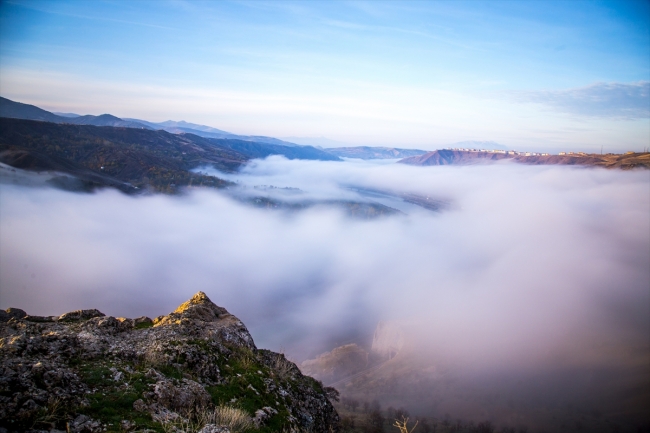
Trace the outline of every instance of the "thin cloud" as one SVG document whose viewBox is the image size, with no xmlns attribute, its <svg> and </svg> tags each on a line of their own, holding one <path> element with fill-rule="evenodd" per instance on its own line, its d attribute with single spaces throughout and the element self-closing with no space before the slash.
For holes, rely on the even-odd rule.
<svg viewBox="0 0 650 433">
<path fill-rule="evenodd" d="M 514 98 L 520 102 L 543 104 L 563 113 L 572 114 L 582 116 L 630 119 L 646 118 L 650 117 L 650 81 L 641 81 L 637 83 L 597 83 L 584 87 L 562 90 L 523 92 L 517 93 Z"/>
</svg>

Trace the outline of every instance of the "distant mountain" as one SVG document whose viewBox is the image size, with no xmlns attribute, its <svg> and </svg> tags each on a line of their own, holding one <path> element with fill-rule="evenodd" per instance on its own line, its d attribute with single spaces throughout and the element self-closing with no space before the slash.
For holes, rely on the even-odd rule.
<svg viewBox="0 0 650 433">
<path fill-rule="evenodd" d="M 221 130 L 208 126 L 182 121 L 174 121 L 170 120 L 163 122 L 155 123 L 137 119 L 124 119 L 144 124 L 154 129 L 164 130 L 175 134 L 188 133 L 208 138 L 229 139 L 233 139 L 263 143 L 273 144 L 291 147 L 299 146 L 297 144 L 271 137 L 263 136 L 258 136 L 240 135 Z"/>
<path fill-rule="evenodd" d="M 62 123 L 68 119 L 61 116 L 58 116 L 50 112 L 32 105 L 15 102 L 3 97 L 0 97 L 0 117 L 14 118 L 23 119 L 43 121 L 57 123 Z"/>
<path fill-rule="evenodd" d="M 464 148 L 482 150 L 480 149 L 489 150 L 510 150 L 509 148 L 493 141 L 473 141 L 463 141 L 454 143 L 449 147 L 456 148 Z"/>
<path fill-rule="evenodd" d="M 195 124 L 183 121 L 174 121 L 170 120 L 158 123 L 132 118 L 125 118 L 124 120 L 145 124 L 146 125 L 153 129 L 160 130 L 165 130 L 172 133 L 190 133 L 201 136 L 208 136 L 211 138 L 236 138 L 238 135 L 204 125 Z"/>
<path fill-rule="evenodd" d="M 265 136 L 237 136 L 237 138 L 246 141 L 252 141 L 266 143 L 271 144 L 275 144 L 290 147 L 314 147 L 312 146 L 305 146 L 291 142 L 286 141 L 271 137 Z"/>
<path fill-rule="evenodd" d="M 39 108 L 35 106 L 16 102 L 0 97 L 0 117 L 34 120 L 63 124 L 105 126 L 153 130 L 162 130 L 175 134 L 185 134 L 198 137 L 222 140 L 226 139 L 231 141 L 214 142 L 218 147 L 239 150 L 248 158 L 258 158 L 276 154 L 292 159 L 331 160 L 340 160 L 338 157 L 310 146 L 301 146 L 270 137 L 260 136 L 245 136 L 233 134 L 211 127 L 182 121 L 168 121 L 157 123 L 136 119 L 122 119 L 109 114 L 104 114 L 97 116 L 88 115 L 72 117 L 72 113 L 67 113 L 67 116 L 60 116 Z"/>
<path fill-rule="evenodd" d="M 289 159 L 301 159 L 331 161 L 341 161 L 338 157 L 325 151 L 309 146 L 292 146 L 294 147 L 235 139 L 208 139 L 212 142 L 219 146 L 231 149 L 243 154 L 251 158 L 263 158 L 272 155 L 282 155 Z"/>
<path fill-rule="evenodd" d="M 124 120 L 109 114 L 101 114 L 103 115 L 96 116 L 88 115 L 71 118 L 66 118 L 65 123 L 80 125 L 107 126 L 142 129 L 154 129 L 142 123 Z"/>
<path fill-rule="evenodd" d="M 464 151 L 444 149 L 403 159 L 397 162 L 404 164 L 426 166 L 449 165 L 465 165 L 487 163 L 502 160 L 511 160 L 515 162 L 533 165 L 571 165 L 598 166 L 606 168 L 620 168 L 624 169 L 639 168 L 650 168 L 650 153 L 604 154 L 606 155 L 597 154 L 575 153 L 559 155 L 539 154 L 540 153 L 506 151 L 496 152 Z"/>
<path fill-rule="evenodd" d="M 170 128 L 174 127 L 183 128 L 201 131 L 211 133 L 222 134 L 226 134 L 235 135 L 228 132 L 204 125 L 196 124 L 183 121 L 175 121 L 169 120 L 167 121 L 158 123 L 155 125 L 159 125 L 165 128 L 169 127 Z"/>
<path fill-rule="evenodd" d="M 340 157 L 366 159 L 390 159 L 403 158 L 421 155 L 428 152 L 424 150 L 381 147 L 377 147 L 360 146 L 356 147 L 347 147 L 331 148 L 325 149 L 327 152 Z"/>
<path fill-rule="evenodd" d="M 318 147 L 328 148 L 337 147 L 349 147 L 349 143 L 333 140 L 329 139 L 325 137 L 283 137 L 284 140 L 302 145 L 308 145 Z"/>
<path fill-rule="evenodd" d="M 147 129 L 153 129 L 141 123 L 130 121 L 126 121 L 117 117 L 107 114 L 96 116 L 89 115 L 81 116 L 67 114 L 63 116 L 55 114 L 32 105 L 12 101 L 6 98 L 0 97 L 0 117 L 42 121 L 56 123 L 65 123 L 81 125 L 108 126 Z"/>
<path fill-rule="evenodd" d="M 194 129 L 175 126 L 171 126 L 167 127 L 155 127 L 154 129 L 160 130 L 164 130 L 171 133 L 178 134 L 182 134 L 187 133 L 196 135 L 207 138 L 213 138 L 226 139 L 228 138 L 237 139 L 240 137 L 238 135 L 225 132 L 210 132 L 198 130 Z"/>
<path fill-rule="evenodd" d="M 505 159 L 510 159 L 513 157 L 503 153 L 474 152 L 443 149 L 426 153 L 422 155 L 409 157 L 403 159 L 397 162 L 405 164 L 428 166 L 433 165 L 464 165 L 480 163 Z"/>
<path fill-rule="evenodd" d="M 78 117 L 82 116 L 81 115 L 74 113 L 55 112 L 52 113 L 62 117 L 73 118 Z"/>
</svg>

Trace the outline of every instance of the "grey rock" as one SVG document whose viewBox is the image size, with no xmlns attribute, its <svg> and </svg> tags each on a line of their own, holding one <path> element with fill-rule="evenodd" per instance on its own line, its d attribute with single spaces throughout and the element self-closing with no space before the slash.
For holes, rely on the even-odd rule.
<svg viewBox="0 0 650 433">
<path fill-rule="evenodd" d="M 120 426 L 123 431 L 128 432 L 134 430 L 136 426 L 135 422 L 128 420 L 123 420 L 120 422 Z"/>
<path fill-rule="evenodd" d="M 153 321 L 151 318 L 144 316 L 134 319 L 134 326 L 143 325 L 153 325 Z"/>
<path fill-rule="evenodd" d="M 9 317 L 20 319 L 24 318 L 27 314 L 24 310 L 17 308 L 13 308 L 9 307 L 5 311 Z"/>
<path fill-rule="evenodd" d="M 52 322 L 56 320 L 53 317 L 49 316 L 36 316 L 28 315 L 23 318 L 24 320 L 32 322 L 41 323 L 48 322 Z"/>
<path fill-rule="evenodd" d="M 68 423 L 68 431 L 71 433 L 97 433 L 102 431 L 102 426 L 100 422 L 89 417 L 85 415 L 78 415 L 72 422 Z"/>
<path fill-rule="evenodd" d="M 58 320 L 64 322 L 70 322 L 75 321 L 86 320 L 97 317 L 102 317 L 106 315 L 95 309 L 89 309 L 87 310 L 78 310 L 62 314 L 62 315 L 58 317 Z"/>
<path fill-rule="evenodd" d="M 139 412 L 144 412 L 148 411 L 148 405 L 141 399 L 137 399 L 133 404 L 134 411 L 135 410 Z"/>
<path fill-rule="evenodd" d="M 156 382 L 152 387 L 153 399 L 155 402 L 167 408 L 177 411 L 187 412 L 197 407 L 207 407 L 211 402 L 211 396 L 200 384 L 192 380 L 184 379 L 178 381 L 165 378 Z"/>
<path fill-rule="evenodd" d="M 166 316 L 164 316 L 155 324 L 178 323 L 184 320 L 189 321 L 214 322 L 218 320 L 223 316 L 229 314 L 225 309 L 214 304 L 210 300 L 204 292 L 198 292 L 189 300 L 182 304 L 173 312 Z"/>
<path fill-rule="evenodd" d="M 264 407 L 255 412 L 255 416 L 253 418 L 253 422 L 257 428 L 264 426 L 270 418 L 279 412 L 273 408 L 269 407 Z"/>
</svg>

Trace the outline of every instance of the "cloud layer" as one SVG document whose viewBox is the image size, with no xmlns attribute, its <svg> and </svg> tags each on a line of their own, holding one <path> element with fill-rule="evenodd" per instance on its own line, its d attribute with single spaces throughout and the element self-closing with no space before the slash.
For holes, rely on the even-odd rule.
<svg viewBox="0 0 650 433">
<path fill-rule="evenodd" d="M 517 94 L 517 99 L 522 102 L 529 102 L 547 105 L 561 112 L 583 116 L 605 117 L 628 119 L 650 118 L 650 81 L 641 81 L 636 83 L 598 83 L 579 88 L 560 90 L 525 92 Z"/>
<path fill-rule="evenodd" d="M 632 365 L 648 355 L 650 256 L 650 202 L 648 173 L 501 164 L 490 166 L 421 168 L 387 163 L 292 161 L 273 157 L 253 164 L 231 178 L 243 185 L 270 185 L 300 188 L 306 198 L 361 199 L 346 186 L 368 187 L 421 194 L 453 202 L 451 209 L 437 214 L 405 204 L 405 215 L 367 221 L 349 219 L 336 209 L 316 208 L 294 214 L 249 208 L 215 191 L 193 191 L 182 197 L 155 196 L 134 198 L 112 191 L 82 196 L 57 190 L 1 185 L 0 242 L 0 307 L 22 307 L 32 314 L 53 315 L 75 309 L 95 307 L 112 316 L 163 315 L 201 289 L 216 302 L 241 318 L 250 328 L 258 346 L 285 351 L 300 360 L 345 341 L 366 342 L 378 320 L 403 320 L 414 324 L 414 339 L 422 346 L 461 365 L 476 368 L 537 368 L 543 365 Z"/>
</svg>

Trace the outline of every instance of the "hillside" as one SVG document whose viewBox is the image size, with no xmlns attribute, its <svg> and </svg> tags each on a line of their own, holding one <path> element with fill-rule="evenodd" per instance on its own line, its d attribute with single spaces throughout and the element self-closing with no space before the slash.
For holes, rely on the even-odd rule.
<svg viewBox="0 0 650 433">
<path fill-rule="evenodd" d="M 221 147 L 228 148 L 246 155 L 251 158 L 263 158 L 272 155 L 282 155 L 289 159 L 299 159 L 329 161 L 341 161 L 338 157 L 322 150 L 309 146 L 289 146 L 236 139 L 218 139 L 212 138 L 210 141 Z"/>
<path fill-rule="evenodd" d="M 73 118 L 65 118 L 65 122 L 57 122 L 60 123 L 66 123 L 80 125 L 109 126 L 142 129 L 152 129 L 141 123 L 121 119 L 115 116 L 108 114 L 103 114 L 98 116 L 86 115 Z"/>
<path fill-rule="evenodd" d="M 0 117 L 50 122 L 60 124 L 104 126 L 139 129 L 160 130 L 179 135 L 184 134 L 217 140 L 216 144 L 221 147 L 226 147 L 244 154 L 249 158 L 260 158 L 272 155 L 282 155 L 290 159 L 326 160 L 338 161 L 339 158 L 331 154 L 311 146 L 302 146 L 271 137 L 238 135 L 201 125 L 180 121 L 168 121 L 157 123 L 136 119 L 124 119 L 108 114 L 103 114 L 98 116 L 88 115 L 79 116 L 73 115 L 60 116 L 42 109 L 33 105 L 24 104 L 0 97 Z"/>
<path fill-rule="evenodd" d="M 300 146 L 299 144 L 265 136 L 239 135 L 207 126 L 183 121 L 174 121 L 170 120 L 158 123 L 146 121 L 139 119 L 123 119 L 143 124 L 153 129 L 162 129 L 174 133 L 189 133 L 208 138 L 231 139 L 236 139 L 246 141 L 252 141 L 260 143 L 265 143 L 293 147 Z"/>
<path fill-rule="evenodd" d="M 42 121 L 62 124 L 63 123 L 83 125 L 106 126 L 124 127 L 144 129 L 153 129 L 144 124 L 132 121 L 124 120 L 109 114 L 105 114 L 97 116 L 90 115 L 80 116 L 60 116 L 32 105 L 16 102 L 0 96 L 0 117 Z"/>
<path fill-rule="evenodd" d="M 340 157 L 366 159 L 388 159 L 405 158 L 413 156 L 418 156 L 427 153 L 427 151 L 415 149 L 407 149 L 383 147 L 356 146 L 358 147 L 346 147 L 330 148 L 326 149 L 327 152 Z"/>
<path fill-rule="evenodd" d="M 165 132 L 142 129 L 61 124 L 17 119 L 0 118 L 0 162 L 19 168 L 41 171 L 54 170 L 73 175 L 98 186 L 113 186 L 113 182 L 129 184 L 132 189 L 172 192 L 181 186 L 199 185 L 221 187 L 230 184 L 215 177 L 193 173 L 188 170 L 201 165 L 209 164 L 226 171 L 235 169 L 249 159 L 246 155 L 221 147 L 203 138 L 191 135 L 176 135 Z"/>
<path fill-rule="evenodd" d="M 501 160 L 512 160 L 516 162 L 533 165 L 564 165 L 597 166 L 608 168 L 619 168 L 623 169 L 640 168 L 650 168 L 650 153 L 604 154 L 586 154 L 546 155 L 504 152 L 470 151 L 445 149 L 431 152 L 418 156 L 414 156 L 402 159 L 399 163 L 424 166 L 447 165 L 464 165 L 486 163 Z"/>
<path fill-rule="evenodd" d="M 341 399 L 336 406 L 344 427 L 355 426 L 344 431 L 363 433 L 375 417 L 383 428 L 373 431 L 396 431 L 387 427 L 395 425 L 393 420 L 402 418 L 398 414 L 412 412 L 420 423 L 416 431 L 445 433 L 460 432 L 556 432 L 580 430 L 598 433 L 648 431 L 648 376 L 644 357 L 640 357 L 638 366 L 590 366 L 587 371 L 581 366 L 563 366 L 559 368 L 511 369 L 492 369 L 482 372 L 468 370 L 458 365 L 457 359 L 446 357 L 439 348 L 424 346 L 414 330 L 413 321 L 379 322 L 372 337 L 372 346 L 368 347 L 369 339 L 363 339 L 358 343 L 346 344 L 301 363 L 301 371 L 340 391 Z M 493 429 L 479 429 L 481 423 Z"/>
<path fill-rule="evenodd" d="M 79 310 L 53 317 L 29 316 L 21 309 L 11 308 L 0 312 L 0 427 L 10 432 L 59 429 L 75 433 L 120 432 L 132 430 L 166 432 L 190 424 L 204 432 L 255 432 L 306 431 L 320 433 L 339 432 L 339 416 L 329 400 L 337 398 L 336 391 L 303 374 L 281 354 L 257 348 L 245 325 L 225 309 L 216 305 L 203 293 L 199 292 L 168 315 L 152 319 L 145 317 L 131 319 L 106 316 L 97 310 Z M 239 418 L 237 424 L 233 419 L 233 412 Z"/>
</svg>

